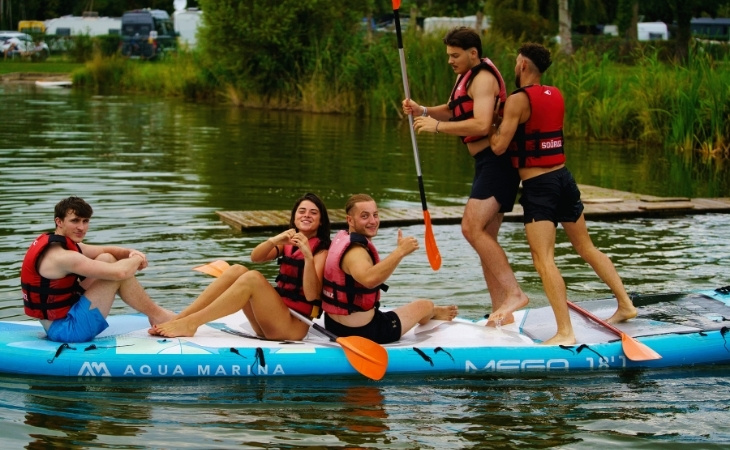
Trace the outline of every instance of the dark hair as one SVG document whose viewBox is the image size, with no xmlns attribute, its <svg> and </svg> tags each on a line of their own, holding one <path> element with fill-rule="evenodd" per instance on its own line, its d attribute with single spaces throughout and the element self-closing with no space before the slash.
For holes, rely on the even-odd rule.
<svg viewBox="0 0 730 450">
<path fill-rule="evenodd" d="M 519 54 L 528 59 L 534 64 L 541 74 L 545 72 L 550 66 L 552 64 L 550 51 L 542 45 L 535 43 L 524 43 L 519 49 Z"/>
<path fill-rule="evenodd" d="M 330 231 L 331 228 L 329 216 L 324 202 L 316 195 L 312 193 L 306 193 L 303 196 L 296 200 L 291 212 L 290 223 L 290 228 L 296 228 L 294 221 L 296 212 L 302 202 L 307 200 L 313 203 L 318 209 L 320 213 L 320 224 L 317 230 L 317 237 L 319 238 L 320 242 L 318 249 L 321 250 L 329 248 L 331 242 Z"/>
<path fill-rule="evenodd" d="M 54 209 L 54 220 L 56 217 L 62 219 L 63 221 L 68 213 L 73 213 L 80 218 L 89 219 L 93 214 L 93 209 L 89 204 L 79 197 L 72 196 L 67 198 L 66 198 L 57 203 Z"/>
<path fill-rule="evenodd" d="M 454 28 L 447 33 L 443 40 L 444 44 L 448 46 L 462 48 L 460 49 L 467 50 L 474 47 L 477 51 L 477 55 L 480 59 L 482 56 L 482 47 L 481 38 L 474 29 L 462 26 Z"/>
</svg>

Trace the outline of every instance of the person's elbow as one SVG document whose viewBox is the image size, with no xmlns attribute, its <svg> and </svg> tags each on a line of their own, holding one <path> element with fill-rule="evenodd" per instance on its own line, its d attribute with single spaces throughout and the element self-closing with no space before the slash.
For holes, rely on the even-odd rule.
<svg viewBox="0 0 730 450">
<path fill-rule="evenodd" d="M 508 147 L 508 142 L 494 137 L 490 137 L 490 145 L 492 150 L 495 155 L 501 155 L 505 153 Z"/>
<path fill-rule="evenodd" d="M 379 286 L 384 282 L 374 277 L 365 277 L 361 280 L 357 280 L 364 288 L 369 289 L 373 289 Z"/>
</svg>

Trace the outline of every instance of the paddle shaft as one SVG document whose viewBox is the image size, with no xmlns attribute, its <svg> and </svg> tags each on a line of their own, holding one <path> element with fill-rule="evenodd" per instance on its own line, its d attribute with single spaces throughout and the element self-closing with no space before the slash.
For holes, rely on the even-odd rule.
<svg viewBox="0 0 730 450">
<path fill-rule="evenodd" d="M 412 111 L 408 116 L 410 133 L 417 175 L 419 191 L 424 215 L 426 252 L 430 264 L 433 270 L 439 270 L 441 263 L 441 256 L 436 243 L 432 228 L 430 215 L 427 205 L 425 191 L 421 169 L 419 154 Z M 410 99 L 410 91 L 408 81 L 400 20 L 399 14 L 400 0 L 393 0 L 393 7 L 398 49 L 402 76 L 403 86 L 406 99 Z"/>
<path fill-rule="evenodd" d="M 401 25 L 399 15 L 399 9 L 394 9 L 394 16 L 401 71 L 404 91 L 406 98 L 410 100 L 410 94 L 402 36 Z M 419 189 L 423 211 L 427 211 L 427 205 L 421 170 L 419 153 L 415 131 L 413 125 L 413 114 L 408 114 L 410 134 L 418 180 Z"/>
<path fill-rule="evenodd" d="M 607 328 L 616 334 L 620 336 L 624 335 L 625 333 L 616 327 L 600 318 L 595 315 L 589 311 L 581 307 L 570 301 L 567 302 L 569 307 L 594 321 L 603 326 Z"/>
<path fill-rule="evenodd" d="M 338 336 L 331 332 L 327 330 L 323 327 L 300 313 L 290 308 L 289 309 L 290 313 L 298 318 L 298 319 L 314 328 L 316 330 L 324 335 L 333 342 L 337 342 Z"/>
</svg>

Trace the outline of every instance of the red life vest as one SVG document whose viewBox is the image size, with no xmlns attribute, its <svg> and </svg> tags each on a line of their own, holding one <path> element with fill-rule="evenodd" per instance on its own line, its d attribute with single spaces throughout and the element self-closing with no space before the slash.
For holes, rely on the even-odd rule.
<svg viewBox="0 0 730 450">
<path fill-rule="evenodd" d="M 499 114 L 501 115 L 506 97 L 506 90 L 505 83 L 501 74 L 492 61 L 488 58 L 483 58 L 480 64 L 477 65 L 465 73 L 459 76 L 452 91 L 448 107 L 452 111 L 454 116 L 450 121 L 459 121 L 468 119 L 473 117 L 473 109 L 474 101 L 468 94 L 468 89 L 476 74 L 483 69 L 487 69 L 491 73 L 497 78 L 499 86 L 499 94 L 497 98 L 500 100 L 500 107 Z M 471 136 L 461 137 L 462 142 L 466 143 L 481 140 L 488 135 L 482 135 L 480 136 Z"/>
<path fill-rule="evenodd" d="M 319 317 L 321 313 L 321 300 L 307 301 L 304 293 L 303 284 L 304 256 L 300 249 L 291 245 L 285 245 L 283 255 L 277 260 L 280 266 L 278 275 L 275 281 L 277 284 L 276 289 L 282 299 L 288 307 L 302 314 L 311 318 Z M 314 255 L 320 243 L 319 238 L 314 237 L 308 240 L 309 247 Z"/>
<path fill-rule="evenodd" d="M 565 163 L 563 132 L 564 108 L 564 101 L 561 93 L 556 87 L 539 85 L 532 85 L 518 89 L 512 93 L 523 92 L 528 96 L 531 109 L 531 116 L 525 123 L 518 126 L 513 139 L 508 148 L 511 158 L 512 164 L 515 168 L 534 167 L 550 167 Z"/>
<path fill-rule="evenodd" d="M 78 301 L 84 290 L 80 285 L 78 275 L 71 274 L 59 279 L 48 279 L 40 275 L 38 268 L 41 257 L 52 243 L 60 243 L 66 250 L 75 250 L 81 253 L 80 247 L 69 238 L 51 233 L 46 233 L 38 237 L 31 245 L 24 258 L 21 269 L 21 284 L 25 313 L 29 316 L 40 319 L 55 320 L 65 317 L 70 307 Z"/>
<path fill-rule="evenodd" d="M 348 315 L 353 312 L 368 311 L 379 307 L 380 290 L 387 291 L 388 286 L 384 284 L 372 289 L 364 287 L 341 269 L 342 258 L 352 244 L 362 245 L 367 249 L 374 264 L 377 264 L 380 260 L 377 250 L 370 240 L 362 235 L 343 230 L 338 232 L 331 244 L 325 265 L 324 273 L 322 307 L 328 314 Z"/>
</svg>

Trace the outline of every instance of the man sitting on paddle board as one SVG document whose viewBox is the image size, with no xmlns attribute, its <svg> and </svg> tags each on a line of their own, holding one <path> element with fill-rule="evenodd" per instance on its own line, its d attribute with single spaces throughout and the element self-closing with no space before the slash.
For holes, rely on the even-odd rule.
<svg viewBox="0 0 730 450">
<path fill-rule="evenodd" d="M 430 320 L 451 320 L 458 314 L 457 306 L 435 306 L 431 300 L 419 299 L 390 311 L 384 312 L 379 309 L 380 290 L 388 289 L 384 284 L 403 259 L 419 247 L 416 237 L 404 237 L 399 229 L 397 248 L 389 255 L 381 260 L 371 239 L 376 236 L 380 223 L 376 202 L 367 194 L 356 194 L 349 198 L 345 207 L 348 231 L 339 231 L 333 240 L 325 263 L 322 302 L 322 307 L 325 312 L 325 327 L 340 337 L 361 336 L 382 344 L 398 341 L 403 335 L 418 323 L 424 324 Z"/>
<path fill-rule="evenodd" d="M 529 43 L 520 47 L 515 66 L 515 81 L 517 88 L 506 100 L 502 121 L 496 132 L 489 137 L 494 153 L 509 155 L 521 178 L 523 187 L 520 203 L 523 207 L 525 229 L 535 268 L 542 279 L 543 287 L 556 317 L 557 334 L 542 343 L 550 345 L 570 345 L 576 342 L 569 314 L 565 283 L 554 261 L 554 253 L 557 223 L 561 223 L 573 247 L 612 291 L 618 302 L 618 309 L 607 322 L 616 323 L 635 317 L 637 313 L 611 260 L 595 247 L 588 233 L 578 186 L 565 165 L 563 133 L 564 101 L 561 92 L 555 87 L 540 84 L 542 74 L 551 64 L 550 51 L 541 45 Z"/>
<path fill-rule="evenodd" d="M 173 317 L 174 313 L 157 305 L 150 298 L 135 277 L 136 272 L 148 266 L 146 257 L 141 251 L 115 246 L 100 246 L 81 243 L 87 232 L 93 211 L 90 205 L 79 197 L 69 197 L 59 202 L 55 207 L 55 232 L 42 234 L 32 243 L 24 258 L 21 270 L 21 284 L 26 314 L 40 320 L 47 333 L 48 339 L 59 342 L 88 342 L 109 326 L 106 319 L 117 294 L 132 308 L 148 316 L 151 325 L 164 322 Z"/>
<path fill-rule="evenodd" d="M 432 107 L 421 106 L 409 99 L 403 100 L 403 111 L 407 114 L 414 114 L 414 129 L 418 132 L 445 133 L 460 136 L 475 162 L 475 173 L 470 194 L 464 210 L 462 221 L 462 233 L 478 254 L 492 304 L 492 312 L 489 317 L 488 325 L 508 324 L 514 321 L 512 312 L 528 304 L 528 299 L 519 286 L 504 251 L 497 240 L 504 213 L 512 211 L 520 182 L 519 177 L 506 155 L 496 155 L 489 146 L 488 135 L 492 129 L 495 106 L 506 99 L 506 87 L 499 71 L 489 58 L 482 58 L 481 39 L 475 31 L 466 27 L 457 27 L 449 32 L 444 39 L 449 63 L 458 77 L 448 103 Z"/>
</svg>

